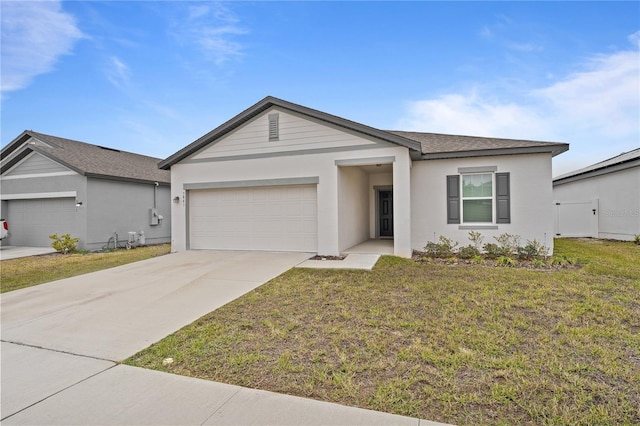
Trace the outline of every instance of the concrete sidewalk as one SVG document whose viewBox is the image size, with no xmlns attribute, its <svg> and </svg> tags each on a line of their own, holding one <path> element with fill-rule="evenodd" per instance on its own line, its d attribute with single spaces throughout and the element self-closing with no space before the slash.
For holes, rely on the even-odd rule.
<svg viewBox="0 0 640 426">
<path fill-rule="evenodd" d="M 78 372 L 77 377 L 65 377 L 50 371 L 46 375 L 48 389 L 40 395 L 53 391 L 52 385 L 57 383 L 60 389 L 49 396 L 32 402 L 30 406 L 2 420 L 2 424 L 13 425 L 251 425 L 436 425 L 437 423 L 275 393 L 175 375 L 112 363 L 105 365 L 104 361 L 90 360 L 84 372 Z M 65 370 L 63 363 L 77 362 L 74 355 L 55 353 L 41 354 L 41 359 L 55 358 L 55 362 L 49 363 L 47 370 Z M 49 351 L 33 348 L 24 348 L 26 352 Z M 77 380 L 83 374 L 89 374 L 86 378 Z M 33 383 L 38 389 L 44 386 Z M 6 406 L 3 397 L 3 413 Z"/>
</svg>

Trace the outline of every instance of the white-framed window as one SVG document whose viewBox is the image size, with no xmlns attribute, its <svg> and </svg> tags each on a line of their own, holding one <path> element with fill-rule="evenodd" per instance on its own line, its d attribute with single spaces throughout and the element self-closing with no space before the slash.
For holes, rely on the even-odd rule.
<svg viewBox="0 0 640 426">
<path fill-rule="evenodd" d="M 460 190 L 462 205 L 462 223 L 485 223 L 494 224 L 494 197 L 495 193 L 494 188 L 494 173 L 471 173 L 461 175 L 461 192 Z"/>
</svg>

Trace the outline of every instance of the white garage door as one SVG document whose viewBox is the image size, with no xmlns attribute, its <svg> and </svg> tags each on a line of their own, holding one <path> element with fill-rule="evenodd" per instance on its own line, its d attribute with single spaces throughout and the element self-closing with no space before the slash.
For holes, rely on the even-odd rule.
<svg viewBox="0 0 640 426">
<path fill-rule="evenodd" d="M 15 246 L 25 246 L 46 247 L 50 246 L 52 241 L 48 236 L 54 233 L 62 234 L 69 233 L 77 238 L 75 198 L 52 198 L 50 199 L 39 199 L 9 200 L 7 206 L 8 210 L 6 219 L 8 220 L 10 234 L 8 243 Z"/>
<path fill-rule="evenodd" d="M 189 228 L 191 249 L 217 249 L 317 252 L 317 204 L 316 185 L 292 185 L 284 186 L 194 190 L 189 191 Z"/>
</svg>

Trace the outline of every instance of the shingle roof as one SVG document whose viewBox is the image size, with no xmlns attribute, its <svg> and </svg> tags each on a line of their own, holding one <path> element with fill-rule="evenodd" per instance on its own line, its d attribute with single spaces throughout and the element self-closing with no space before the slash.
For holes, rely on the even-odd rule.
<svg viewBox="0 0 640 426">
<path fill-rule="evenodd" d="M 333 115 L 273 97 L 268 96 L 172 155 L 160 162 L 159 167 L 166 169 L 179 162 L 270 108 L 274 106 L 316 119 L 340 127 L 388 142 L 409 148 L 413 159 L 431 159 L 511 154 L 544 152 L 556 155 L 568 150 L 569 145 L 564 143 L 544 142 L 464 136 L 448 135 L 429 133 L 381 130 Z"/>
<path fill-rule="evenodd" d="M 171 181 L 169 171 L 159 169 L 157 165 L 160 159 L 128 152 L 44 134 L 32 131 L 25 131 L 2 150 L 2 169 L 3 173 L 31 151 L 37 152 L 81 174 L 92 177 L 107 177 L 126 180 L 156 182 L 167 184 Z M 44 142 L 44 144 L 23 144 L 31 138 Z"/>
<path fill-rule="evenodd" d="M 467 153 L 471 153 L 479 151 L 497 151 L 539 148 L 551 152 L 555 155 L 568 150 L 568 144 L 552 142 L 544 142 L 528 140 L 494 138 L 430 133 L 403 131 L 394 131 L 387 132 L 412 140 L 419 142 L 421 144 L 422 152 L 426 157 L 441 158 L 456 156 L 455 154 Z"/>
<path fill-rule="evenodd" d="M 640 162 L 640 148 L 635 149 L 618 155 L 594 164 L 559 176 L 553 179 L 554 183 L 565 180 L 568 180 L 583 175 L 591 174 L 597 172 L 601 174 L 608 171 L 604 169 L 613 169 L 620 170 L 623 165 L 627 165 L 631 167 L 637 166 Z"/>
</svg>

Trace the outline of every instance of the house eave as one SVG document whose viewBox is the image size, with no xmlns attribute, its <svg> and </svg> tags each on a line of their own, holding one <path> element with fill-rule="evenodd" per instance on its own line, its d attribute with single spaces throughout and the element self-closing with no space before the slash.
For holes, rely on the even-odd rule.
<svg viewBox="0 0 640 426">
<path fill-rule="evenodd" d="M 164 186 L 168 187 L 171 185 L 170 182 L 159 181 L 153 180 L 124 177 L 110 175 L 106 175 L 90 173 L 86 173 L 85 176 L 88 178 L 108 180 L 127 182 L 145 184 L 150 184 L 155 185 L 156 183 L 160 186 Z"/>
<path fill-rule="evenodd" d="M 567 151 L 569 148 L 569 144 L 555 144 L 551 145 L 511 148 L 488 149 L 476 150 L 443 152 L 422 154 L 421 160 L 430 160 L 477 157 L 503 155 L 535 154 L 542 153 L 549 153 L 555 156 Z"/>
<path fill-rule="evenodd" d="M 569 183 L 604 175 L 629 169 L 636 167 L 640 167 L 640 158 L 636 158 L 628 161 L 606 166 L 598 169 L 585 171 L 585 172 L 562 176 L 553 180 L 553 186 L 558 186 Z"/>
</svg>

